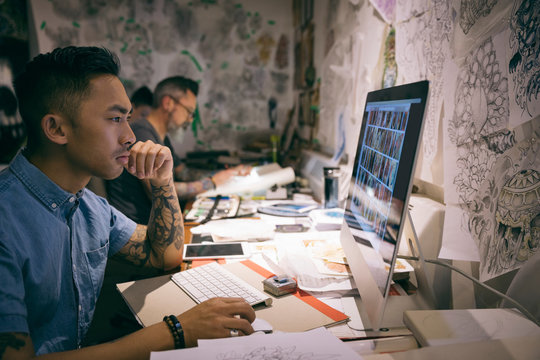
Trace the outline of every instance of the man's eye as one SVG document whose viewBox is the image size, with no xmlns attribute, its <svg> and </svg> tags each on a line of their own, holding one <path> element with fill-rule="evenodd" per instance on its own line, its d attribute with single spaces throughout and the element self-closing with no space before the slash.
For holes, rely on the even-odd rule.
<svg viewBox="0 0 540 360">
<path fill-rule="evenodd" d="M 122 117 L 113 117 L 110 119 L 114 122 L 118 122 L 117 123 L 122 121 Z"/>
</svg>

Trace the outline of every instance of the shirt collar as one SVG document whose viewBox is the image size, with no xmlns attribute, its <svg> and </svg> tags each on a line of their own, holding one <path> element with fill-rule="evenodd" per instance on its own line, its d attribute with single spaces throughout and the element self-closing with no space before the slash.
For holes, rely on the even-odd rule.
<svg viewBox="0 0 540 360">
<path fill-rule="evenodd" d="M 70 193 L 62 189 L 40 170 L 28 161 L 21 150 L 16 156 L 10 164 L 10 169 L 30 191 L 32 193 L 47 207 L 53 211 L 61 207 L 64 203 L 68 202 L 72 203 L 84 195 L 84 188 L 75 194 Z"/>
</svg>

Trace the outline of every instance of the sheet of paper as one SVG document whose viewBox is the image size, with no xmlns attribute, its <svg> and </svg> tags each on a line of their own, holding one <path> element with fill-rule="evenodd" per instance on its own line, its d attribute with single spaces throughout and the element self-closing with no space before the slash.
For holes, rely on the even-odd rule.
<svg viewBox="0 0 540 360">
<path fill-rule="evenodd" d="M 157 360 L 190 359 L 194 360 L 205 359 L 235 360 L 244 359 L 329 359 L 344 359 L 348 360 L 361 359 L 354 351 L 324 328 L 320 328 L 309 331 L 298 333 L 282 333 L 262 335 L 257 335 L 211 340 L 199 340 L 199 347 L 191 349 L 185 349 L 151 353 L 150 360 Z"/>
<path fill-rule="evenodd" d="M 261 219 L 224 219 L 211 221 L 205 224 L 194 227 L 191 230 L 192 234 L 211 234 L 214 242 L 241 241 L 258 241 L 272 239 L 274 235 L 274 230 L 275 226 Z"/>
<path fill-rule="evenodd" d="M 279 266 L 285 270 L 288 274 L 295 276 L 298 282 L 298 286 L 303 290 L 316 292 L 352 290 L 352 285 L 346 269 L 339 266 L 343 264 L 343 256 L 341 246 L 339 242 L 339 231 L 308 231 L 310 232 L 291 234 L 276 234 L 275 239 L 279 262 Z M 328 259 L 334 260 L 328 263 Z M 341 268 L 342 271 L 337 271 Z"/>
<path fill-rule="evenodd" d="M 422 151 L 419 155 L 419 159 L 415 176 L 425 181 L 437 183 L 443 180 L 434 178 L 433 174 L 432 165 L 436 157 L 439 145 L 439 124 L 441 120 L 444 81 L 443 72 L 445 59 L 451 58 L 450 41 L 454 24 L 451 17 L 452 11 L 451 2 L 430 2 L 430 6 L 421 1 L 407 1 L 406 5 L 402 2 L 397 5 L 403 7 L 405 12 L 411 14 L 409 18 L 402 17 L 402 21 L 396 23 L 396 62 L 398 66 L 398 83 L 408 83 L 428 79 L 430 83 L 428 106 L 426 110 L 422 140 Z"/>
</svg>

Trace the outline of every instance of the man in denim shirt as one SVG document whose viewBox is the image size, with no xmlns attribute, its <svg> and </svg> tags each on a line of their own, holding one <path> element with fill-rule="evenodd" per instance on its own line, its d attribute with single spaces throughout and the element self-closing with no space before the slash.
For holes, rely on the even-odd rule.
<svg viewBox="0 0 540 360">
<path fill-rule="evenodd" d="M 129 125 L 131 104 L 118 77 L 119 65 L 116 56 L 105 49 L 93 47 L 68 47 L 35 57 L 14 81 L 21 115 L 27 128 L 27 147 L 16 156 L 8 168 L 0 173 L 0 334 L 0 359 L 28 358 L 58 351 L 66 358 L 148 359 L 150 351 L 172 349 L 180 343 L 190 346 L 197 345 L 197 339 L 230 336 L 230 329 L 239 329 L 247 335 L 253 331 L 250 324 L 255 316 L 252 308 L 241 299 L 212 299 L 177 316 L 183 332 L 176 332 L 168 323 L 164 322 L 145 328 L 114 342 L 80 349 L 80 345 L 92 320 L 95 304 L 101 288 L 107 258 L 112 256 L 137 265 L 165 270 L 177 268 L 180 264 L 184 235 L 182 218 L 172 178 L 172 155 L 168 148 L 152 142 L 137 142 Z M 136 177 L 150 181 L 152 195 L 152 210 L 148 225 L 136 224 L 112 207 L 104 200 L 85 188 L 92 175 L 112 180 L 125 168 Z M 183 334 L 183 343 L 178 338 L 178 333 Z"/>
</svg>

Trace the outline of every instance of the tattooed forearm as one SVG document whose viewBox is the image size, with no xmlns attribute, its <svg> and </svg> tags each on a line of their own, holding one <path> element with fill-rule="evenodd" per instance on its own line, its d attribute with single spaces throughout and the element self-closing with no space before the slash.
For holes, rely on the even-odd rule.
<svg viewBox="0 0 540 360">
<path fill-rule="evenodd" d="M 149 222 L 147 230 L 147 235 L 150 240 L 152 249 L 159 263 L 153 266 L 161 267 L 163 263 L 163 255 L 166 249 L 172 245 L 179 251 L 182 247 L 184 238 L 183 225 L 183 221 L 181 211 L 176 193 L 173 186 L 157 187 L 152 186 L 152 208 Z"/>
<path fill-rule="evenodd" d="M 8 333 L 0 333 L 0 359 L 3 359 L 3 357 L 7 348 L 11 348 L 17 350 L 18 350 L 25 346 L 26 343 L 24 338 L 20 337 L 24 334 Z"/>
</svg>

